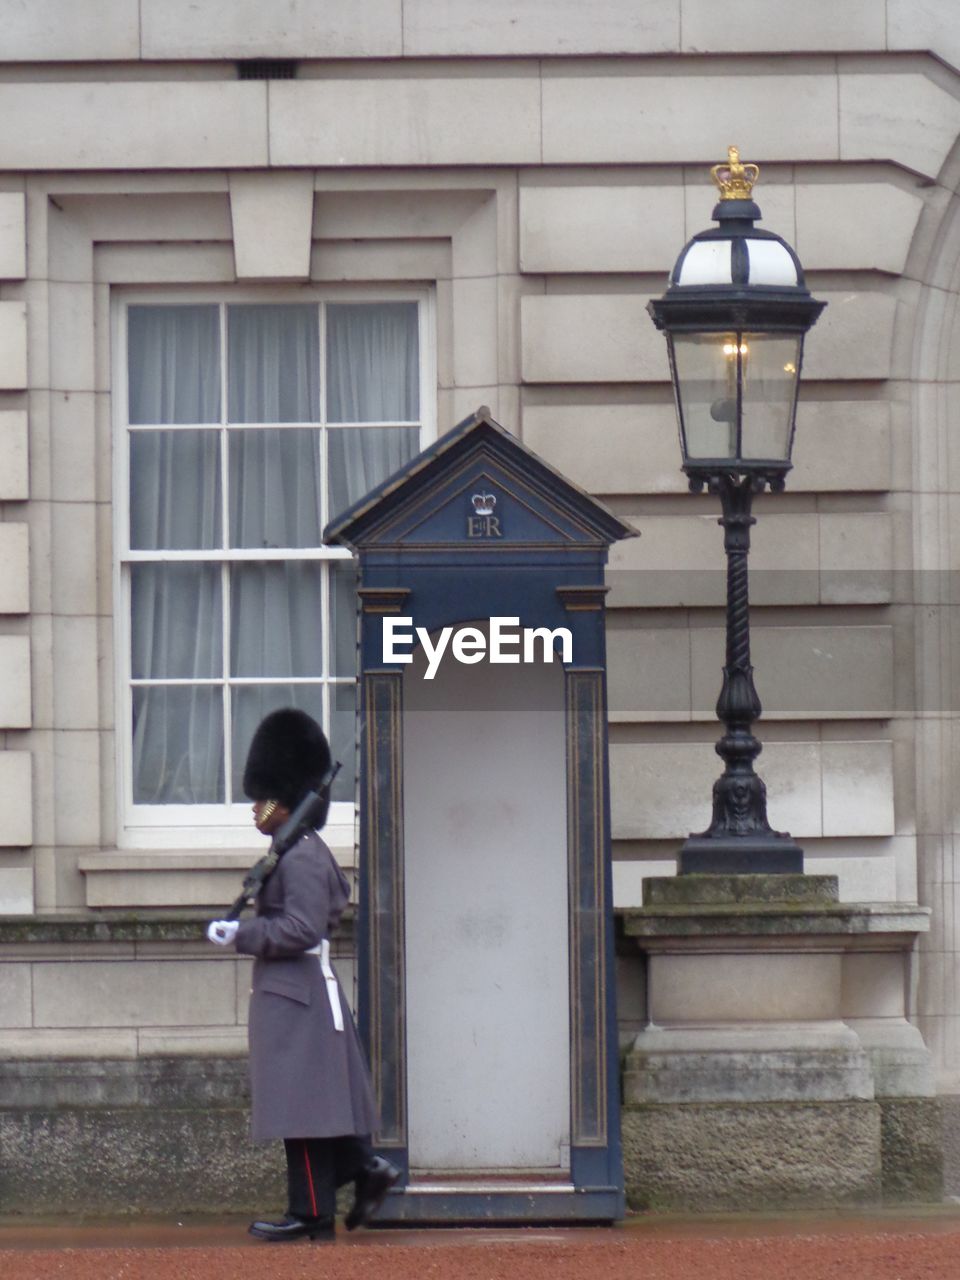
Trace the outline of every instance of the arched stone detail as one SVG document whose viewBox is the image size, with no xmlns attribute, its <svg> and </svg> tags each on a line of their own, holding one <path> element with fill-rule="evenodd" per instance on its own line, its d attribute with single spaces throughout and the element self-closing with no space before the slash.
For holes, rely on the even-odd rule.
<svg viewBox="0 0 960 1280">
<path fill-rule="evenodd" d="M 955 909 L 960 898 L 956 857 L 960 817 L 960 493 L 960 152 L 960 140 L 954 146 L 919 223 L 905 274 L 915 282 L 916 300 L 909 350 L 909 432 L 911 479 L 911 593 L 914 654 L 912 715 L 919 902 L 933 909 L 932 932 L 920 940 L 915 1014 L 925 1040 L 933 1054 L 941 1092 L 956 1092 L 960 1071 L 960 1029 L 955 986 L 956 959 L 960 948 L 960 917 Z"/>
</svg>

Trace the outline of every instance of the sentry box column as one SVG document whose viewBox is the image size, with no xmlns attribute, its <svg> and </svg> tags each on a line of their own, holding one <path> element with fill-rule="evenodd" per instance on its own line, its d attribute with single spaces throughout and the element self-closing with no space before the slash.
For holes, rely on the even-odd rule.
<svg viewBox="0 0 960 1280">
<path fill-rule="evenodd" d="M 614 992 L 604 625 L 604 568 L 610 544 L 635 532 L 527 450 L 482 408 L 329 526 L 324 538 L 358 553 L 361 684 L 359 1014 L 383 1117 L 376 1143 L 405 1173 L 378 1217 L 379 1222 L 610 1221 L 622 1215 L 618 1053 Z"/>
</svg>

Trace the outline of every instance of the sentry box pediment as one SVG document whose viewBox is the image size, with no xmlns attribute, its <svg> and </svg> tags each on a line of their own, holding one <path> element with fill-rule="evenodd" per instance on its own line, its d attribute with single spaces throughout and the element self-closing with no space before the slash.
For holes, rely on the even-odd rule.
<svg viewBox="0 0 960 1280">
<path fill-rule="evenodd" d="M 481 409 L 331 524 L 324 539 L 352 548 L 358 561 L 360 676 L 360 907 L 358 919 L 359 1018 L 382 1115 L 376 1143 L 404 1172 L 379 1217 L 394 1223 L 613 1220 L 622 1214 L 618 1053 L 613 973 L 603 578 L 609 545 L 634 531 L 539 459 Z M 498 651 L 496 639 L 514 628 L 540 640 L 526 648 L 520 639 Z M 411 637 L 405 652 L 384 642 L 395 626 Z"/>
<path fill-rule="evenodd" d="M 528 550 L 601 549 L 635 533 L 577 486 L 568 481 L 493 420 L 485 406 L 474 413 L 330 524 L 323 540 L 359 549 L 448 548 L 464 552 L 495 552 L 498 547 L 519 545 Z"/>
</svg>

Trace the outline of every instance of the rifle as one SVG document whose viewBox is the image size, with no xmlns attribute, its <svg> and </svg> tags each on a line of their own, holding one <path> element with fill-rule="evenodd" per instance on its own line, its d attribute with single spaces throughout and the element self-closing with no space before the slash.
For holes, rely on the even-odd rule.
<svg viewBox="0 0 960 1280">
<path fill-rule="evenodd" d="M 329 806 L 331 788 L 341 766 L 338 761 L 322 779 L 318 789 L 307 793 L 290 816 L 274 834 L 269 851 L 253 866 L 244 879 L 242 890 L 223 919 L 228 920 L 237 920 L 244 908 L 254 902 L 267 878 L 276 866 L 283 854 L 296 844 L 304 833 L 323 826 Z"/>
</svg>

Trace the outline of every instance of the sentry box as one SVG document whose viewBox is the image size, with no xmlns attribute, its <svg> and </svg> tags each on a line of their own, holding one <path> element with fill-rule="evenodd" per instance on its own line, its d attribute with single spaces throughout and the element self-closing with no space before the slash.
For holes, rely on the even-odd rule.
<svg viewBox="0 0 960 1280">
<path fill-rule="evenodd" d="M 604 568 L 610 544 L 635 532 L 525 448 L 482 408 L 327 527 L 324 541 L 349 547 L 358 555 L 361 728 L 360 803 L 359 1017 L 382 1115 L 376 1146 L 404 1171 L 378 1217 L 380 1223 L 611 1221 L 623 1215 L 618 1055 L 614 988 L 604 621 Z"/>
</svg>

